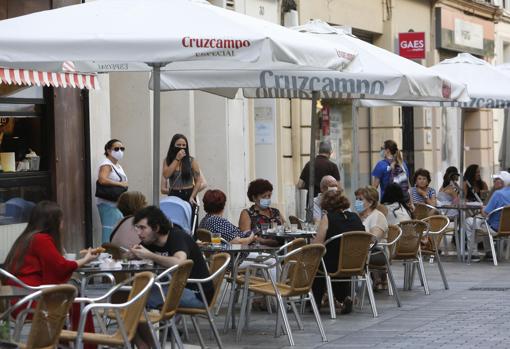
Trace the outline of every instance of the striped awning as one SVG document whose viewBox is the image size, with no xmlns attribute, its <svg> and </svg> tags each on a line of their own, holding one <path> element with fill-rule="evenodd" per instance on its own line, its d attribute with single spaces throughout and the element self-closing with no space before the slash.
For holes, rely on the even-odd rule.
<svg viewBox="0 0 510 349">
<path fill-rule="evenodd" d="M 23 85 L 49 86 L 66 88 L 67 87 L 95 90 L 101 89 L 100 88 L 97 75 L 91 74 L 84 74 L 73 72 L 47 72 L 24 69 L 0 68 L 0 83 Z"/>
</svg>

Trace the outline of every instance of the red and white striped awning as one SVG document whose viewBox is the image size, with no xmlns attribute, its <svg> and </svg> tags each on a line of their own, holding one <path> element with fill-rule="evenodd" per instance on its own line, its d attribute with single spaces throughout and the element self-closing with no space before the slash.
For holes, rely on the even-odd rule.
<svg viewBox="0 0 510 349">
<path fill-rule="evenodd" d="M 23 85 L 29 85 L 61 87 L 65 88 L 70 87 L 83 89 L 83 88 L 99 90 L 100 88 L 97 75 L 91 74 L 82 74 L 74 72 L 46 72 L 24 69 L 0 68 L 0 83 Z"/>
</svg>

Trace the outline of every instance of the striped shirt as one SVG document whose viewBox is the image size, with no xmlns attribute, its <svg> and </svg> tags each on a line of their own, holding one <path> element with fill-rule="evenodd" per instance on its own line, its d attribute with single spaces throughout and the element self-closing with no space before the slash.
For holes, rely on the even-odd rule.
<svg viewBox="0 0 510 349">
<path fill-rule="evenodd" d="M 424 203 L 426 203 L 426 201 L 424 197 L 418 193 L 416 188 L 415 186 L 411 188 L 411 194 L 413 202 Z M 427 187 L 427 198 L 437 197 L 436 196 L 436 192 L 433 188 L 429 187 Z"/>
</svg>

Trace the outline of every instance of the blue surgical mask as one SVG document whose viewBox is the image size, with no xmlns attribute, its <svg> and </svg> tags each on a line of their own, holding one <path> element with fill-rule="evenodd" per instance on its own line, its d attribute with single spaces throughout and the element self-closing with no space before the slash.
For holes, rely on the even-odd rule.
<svg viewBox="0 0 510 349">
<path fill-rule="evenodd" d="M 385 151 L 386 150 L 382 149 L 380 151 L 380 156 L 383 160 L 385 157 Z"/>
<path fill-rule="evenodd" d="M 360 213 L 364 211 L 365 210 L 364 203 L 362 200 L 356 199 L 355 201 L 354 208 L 356 212 Z"/>
<path fill-rule="evenodd" d="M 264 209 L 268 208 L 269 206 L 270 208 L 271 202 L 271 198 L 267 199 L 261 198 L 259 202 L 259 206 Z"/>
</svg>

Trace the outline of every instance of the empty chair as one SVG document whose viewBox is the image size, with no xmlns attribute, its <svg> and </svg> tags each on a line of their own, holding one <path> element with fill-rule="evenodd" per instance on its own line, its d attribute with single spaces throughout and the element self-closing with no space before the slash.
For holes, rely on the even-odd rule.
<svg viewBox="0 0 510 349">
<path fill-rule="evenodd" d="M 302 230 L 302 222 L 298 217 L 291 215 L 290 214 L 289 219 L 290 224 L 296 224 L 298 229 Z"/>
<path fill-rule="evenodd" d="M 450 222 L 449 218 L 445 216 L 439 215 L 433 215 L 422 220 L 429 224 L 429 241 L 431 242 L 421 249 L 422 255 L 431 256 L 436 258 L 438 267 L 442 278 L 445 289 L 449 289 L 448 283 L 447 281 L 445 272 L 440 258 L 439 251 L 439 247 L 444 236 L 446 230 Z"/>
<path fill-rule="evenodd" d="M 401 303 L 398 291 L 393 275 L 391 267 L 391 261 L 393 252 L 396 244 L 400 238 L 402 234 L 402 230 L 398 226 L 394 225 L 389 225 L 387 242 L 379 242 L 378 246 L 384 247 L 385 249 L 376 253 L 384 253 L 384 264 L 380 265 L 380 264 L 369 263 L 369 271 L 381 271 L 385 272 L 389 282 L 388 292 L 393 295 L 398 307 L 401 307 Z"/>
<path fill-rule="evenodd" d="M 425 294 L 430 294 L 429 288 L 424 269 L 422 255 L 421 256 L 420 244 L 422 237 L 428 233 L 428 224 L 419 220 L 410 220 L 406 221 L 402 221 L 399 225 L 402 230 L 402 235 L 396 244 L 392 259 L 395 260 L 401 260 L 404 264 L 405 268 L 404 279 L 404 290 L 411 290 L 414 276 L 414 270 L 415 264 L 418 264 L 418 272 L 424 288 Z"/>
<path fill-rule="evenodd" d="M 248 292 L 276 298 L 277 304 L 277 315 L 282 317 L 289 344 L 293 347 L 294 341 L 287 315 L 286 306 L 286 302 L 290 303 L 295 314 L 300 328 L 303 328 L 294 303 L 297 297 L 301 301 L 309 301 L 312 307 L 313 312 L 323 341 L 327 341 L 318 310 L 314 300 L 311 288 L 318 270 L 321 259 L 325 252 L 325 247 L 321 244 L 311 244 L 296 249 L 286 255 L 278 257 L 278 261 L 282 262 L 286 261 L 287 266 L 292 265 L 288 272 L 282 273 L 280 280 L 274 280 L 271 275 L 269 280 L 261 280 L 258 278 L 251 278 L 250 273 L 262 266 L 257 266 L 249 267 L 245 277 L 243 298 L 237 336 L 238 341 L 241 336 L 243 327 L 247 321 L 246 313 L 248 308 Z M 277 317 L 276 326 L 276 334 L 279 334 L 280 328 L 280 323 Z M 266 266 L 267 269 L 274 266 Z M 282 266 L 285 271 L 285 264 Z"/>
<path fill-rule="evenodd" d="M 160 202 L 160 209 L 171 222 L 177 225 L 190 234 L 192 234 L 192 211 L 190 203 L 185 201 L 178 197 L 174 196 L 170 196 L 163 198 Z"/>
<path fill-rule="evenodd" d="M 415 208 L 412 214 L 414 219 L 419 220 L 421 220 L 427 217 L 434 215 L 440 215 L 440 214 L 439 210 L 435 207 L 425 203 L 414 203 Z"/>
<path fill-rule="evenodd" d="M 38 303 L 33 314 L 31 326 L 26 344 L 18 343 L 20 348 L 40 349 L 53 348 L 58 345 L 59 337 L 71 306 L 78 290 L 73 285 L 59 285 L 45 288 L 25 297 L 16 304 L 14 306 L 12 310 L 19 307 L 25 307 L 34 301 Z"/>
<path fill-rule="evenodd" d="M 226 253 L 218 253 L 211 256 L 209 269 L 210 277 L 203 279 L 188 279 L 188 283 L 195 284 L 198 286 L 202 301 L 204 304 L 204 308 L 178 308 L 177 312 L 182 315 L 188 315 L 190 316 L 202 348 L 206 347 L 203 339 L 200 330 L 196 317 L 201 316 L 207 318 L 219 348 L 222 348 L 222 342 L 215 324 L 212 311 L 218 297 L 227 266 L 230 262 L 230 256 Z M 214 293 L 210 303 L 208 303 L 202 285 L 203 283 L 212 282 L 214 289 Z"/>
<path fill-rule="evenodd" d="M 159 289 L 164 302 L 160 310 L 153 310 L 148 313 L 148 320 L 154 325 L 150 328 L 154 331 L 163 330 L 163 334 L 160 337 L 161 346 L 164 348 L 168 332 L 168 328 L 171 327 L 173 335 L 176 337 L 181 345 L 179 334 L 175 329 L 174 320 L 181 297 L 193 265 L 193 260 L 187 260 L 182 263 L 169 268 L 165 271 L 157 276 L 155 283 Z M 164 294 L 162 285 L 168 285 L 168 292 Z M 144 315 L 140 320 L 143 323 L 148 322 Z M 170 281 L 164 281 L 170 274 L 171 276 Z M 153 332 L 153 336 L 155 337 L 156 332 Z"/>
<path fill-rule="evenodd" d="M 83 348 L 83 343 L 88 343 L 102 345 L 106 345 L 110 347 L 132 348 L 131 342 L 135 336 L 140 318 L 145 311 L 145 307 L 150 290 L 154 283 L 154 277 L 152 273 L 148 272 L 139 272 L 132 279 L 132 285 L 130 293 L 126 302 L 118 304 L 106 303 L 98 302 L 105 299 L 123 286 L 129 282 L 127 281 L 117 285 L 104 295 L 94 299 L 81 298 L 77 299 L 84 303 L 90 303 L 85 305 L 81 313 L 77 331 L 62 330 L 60 338 L 60 342 L 64 343 L 75 342 L 75 348 L 79 349 Z M 113 310 L 116 316 L 118 326 L 116 330 L 113 334 L 103 333 L 92 333 L 84 332 L 85 324 L 85 319 L 88 313 L 96 309 Z M 153 339 L 159 347 L 159 343 L 154 337 Z"/>
</svg>

